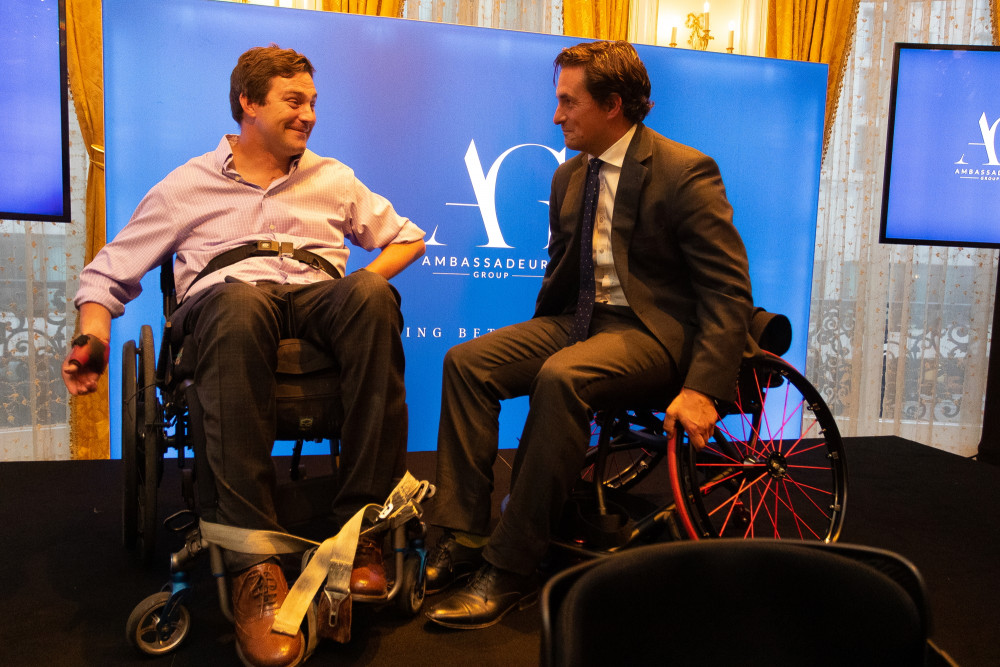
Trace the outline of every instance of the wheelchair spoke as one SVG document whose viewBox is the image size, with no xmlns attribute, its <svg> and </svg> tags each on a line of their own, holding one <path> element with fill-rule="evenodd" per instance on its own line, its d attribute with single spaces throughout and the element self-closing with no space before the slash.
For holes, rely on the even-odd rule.
<svg viewBox="0 0 1000 667">
<path fill-rule="evenodd" d="M 745 360 L 737 387 L 736 412 L 731 411 L 719 421 L 716 438 L 698 453 L 688 445 L 677 447 L 678 468 L 687 471 L 679 476 L 688 523 L 704 536 L 741 535 L 747 538 L 760 537 L 811 539 L 833 541 L 839 536 L 846 493 L 846 470 L 841 439 L 831 414 L 814 388 L 793 368 L 775 356 Z"/>
</svg>

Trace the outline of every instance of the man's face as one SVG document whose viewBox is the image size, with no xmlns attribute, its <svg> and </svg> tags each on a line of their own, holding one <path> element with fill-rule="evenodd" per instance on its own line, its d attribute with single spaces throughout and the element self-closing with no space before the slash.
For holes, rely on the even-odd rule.
<svg viewBox="0 0 1000 667">
<path fill-rule="evenodd" d="M 584 69 L 578 66 L 561 68 L 556 88 L 557 106 L 553 119 L 554 123 L 562 127 L 566 147 L 575 150 L 598 156 L 615 142 L 608 140 L 609 132 L 609 109 L 600 105 L 586 89 Z"/>
<path fill-rule="evenodd" d="M 271 85 L 263 105 L 249 104 L 253 111 L 253 123 L 268 150 L 278 157 L 287 158 L 300 154 L 304 151 L 316 119 L 314 110 L 317 96 L 312 78 L 308 73 L 302 72 L 288 78 L 277 76 L 271 79 Z"/>
</svg>

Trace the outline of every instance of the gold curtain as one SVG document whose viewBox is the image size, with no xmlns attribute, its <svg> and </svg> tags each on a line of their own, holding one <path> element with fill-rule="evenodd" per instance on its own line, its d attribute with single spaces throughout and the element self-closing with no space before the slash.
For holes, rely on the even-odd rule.
<svg viewBox="0 0 1000 667">
<path fill-rule="evenodd" d="M 824 138 L 824 155 L 828 144 L 840 94 L 844 72 L 854 33 L 859 4 L 859 0 L 769 0 L 765 51 L 767 57 L 823 63 L 829 65 Z"/>
<path fill-rule="evenodd" d="M 102 19 L 101 0 L 66 0 L 68 73 L 75 109 L 90 158 L 87 181 L 86 210 L 86 243 L 84 262 L 89 262 L 105 243 L 104 117 L 103 112 Z M 107 377 L 105 373 L 97 393 L 84 397 L 75 397 L 70 400 L 70 451 L 73 459 L 97 459 L 109 457 L 109 416 Z"/>
<path fill-rule="evenodd" d="M 990 4 L 993 41 L 993 45 L 1000 45 L 1000 0 L 993 0 Z"/>
<path fill-rule="evenodd" d="M 403 0 L 322 0 L 320 8 L 324 11 L 329 11 L 387 17 L 399 18 L 402 12 Z"/>
<path fill-rule="evenodd" d="M 564 0 L 563 6 L 564 34 L 580 37 L 613 40 L 627 40 L 629 5 L 628 0 Z"/>
</svg>

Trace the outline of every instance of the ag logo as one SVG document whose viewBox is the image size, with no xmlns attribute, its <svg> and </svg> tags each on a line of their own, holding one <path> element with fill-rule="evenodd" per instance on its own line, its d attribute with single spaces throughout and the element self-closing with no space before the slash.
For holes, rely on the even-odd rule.
<svg viewBox="0 0 1000 667">
<path fill-rule="evenodd" d="M 547 146 L 530 143 L 513 146 L 502 153 L 492 164 L 488 172 L 484 173 L 481 161 L 474 140 L 471 140 L 464 159 L 476 199 L 476 204 L 456 203 L 447 203 L 451 206 L 475 206 L 479 209 L 487 236 L 487 243 L 477 247 L 494 248 L 513 248 L 504 239 L 497 214 L 496 205 L 496 189 L 498 173 L 505 158 L 517 150 L 525 148 L 541 148 L 547 151 L 555 158 L 557 165 L 563 163 L 567 157 L 565 147 L 559 152 Z M 436 239 L 437 226 L 427 243 L 428 246 L 441 246 L 445 244 Z M 548 205 L 547 200 L 541 203 Z"/>
<path fill-rule="evenodd" d="M 1000 166 L 1000 162 L 997 157 L 995 142 L 995 137 L 998 124 L 1000 124 L 1000 117 L 990 126 L 984 111 L 979 120 L 979 126 L 983 141 L 981 142 L 969 142 L 969 145 L 983 146 L 986 151 L 987 161 L 982 165 L 996 166 Z M 965 160 L 965 153 L 955 164 L 968 164 Z"/>
</svg>

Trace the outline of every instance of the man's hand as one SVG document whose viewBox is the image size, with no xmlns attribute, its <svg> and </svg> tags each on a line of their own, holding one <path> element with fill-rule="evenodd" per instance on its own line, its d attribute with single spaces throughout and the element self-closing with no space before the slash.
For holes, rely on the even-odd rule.
<svg viewBox="0 0 1000 667">
<path fill-rule="evenodd" d="M 110 349 L 108 343 L 93 335 L 80 335 L 74 340 L 67 356 L 62 365 L 62 374 L 65 384 L 72 395 L 82 395 L 96 391 L 99 378 L 107 367 Z"/>
<path fill-rule="evenodd" d="M 109 349 L 111 314 L 107 308 L 95 302 L 85 302 L 79 306 L 79 330 L 86 334 L 86 342 L 80 337 L 75 338 L 62 367 L 62 378 L 72 396 L 96 392 L 98 380 L 107 366 Z"/>
<path fill-rule="evenodd" d="M 672 401 L 667 410 L 663 424 L 665 432 L 673 436 L 678 425 L 688 434 L 690 442 L 698 451 L 706 446 L 709 438 L 713 435 L 718 416 L 713 400 L 706 395 L 693 389 L 683 388 L 676 398 Z"/>
</svg>

